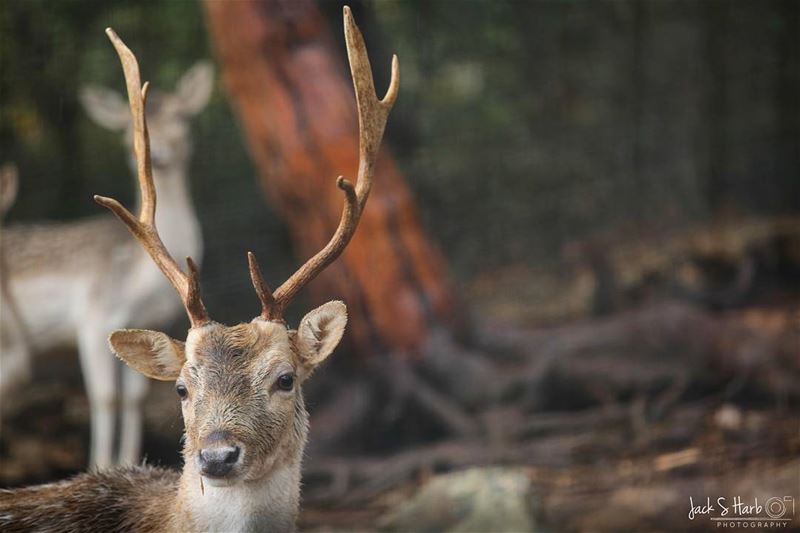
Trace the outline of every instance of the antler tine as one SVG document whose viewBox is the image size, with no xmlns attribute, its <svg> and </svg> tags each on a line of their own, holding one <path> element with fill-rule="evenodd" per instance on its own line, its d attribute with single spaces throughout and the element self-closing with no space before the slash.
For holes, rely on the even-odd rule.
<svg viewBox="0 0 800 533">
<path fill-rule="evenodd" d="M 248 252 L 248 263 L 252 282 L 258 297 L 262 304 L 262 310 L 261 317 L 266 320 L 281 320 L 280 315 L 273 315 L 273 311 L 277 311 L 272 293 L 269 287 L 263 278 L 258 262 L 253 252 Z"/>
<path fill-rule="evenodd" d="M 355 232 L 371 189 L 374 167 L 389 113 L 396 99 L 399 88 L 399 64 L 397 56 L 393 56 L 391 79 L 387 93 L 380 101 L 375 92 L 371 68 L 362 34 L 356 25 L 349 7 L 344 6 L 344 31 L 349 62 L 357 102 L 359 126 L 359 164 L 357 181 L 355 186 L 340 175 L 335 184 L 344 192 L 345 202 L 339 224 L 331 239 L 322 250 L 312 257 L 273 293 L 266 297 L 264 282 L 254 256 L 249 255 L 251 277 L 262 304 L 262 318 L 266 320 L 282 320 L 283 310 L 298 292 L 341 254 Z"/>
<path fill-rule="evenodd" d="M 119 56 L 123 69 L 134 128 L 134 152 L 137 163 L 137 170 L 141 193 L 141 205 L 139 217 L 136 217 L 115 199 L 95 195 L 94 200 L 99 204 L 109 209 L 123 222 L 148 253 L 179 294 L 189 317 L 192 327 L 198 327 L 210 321 L 206 310 L 200 296 L 198 270 L 191 258 L 187 258 L 188 274 L 183 272 L 167 250 L 158 234 L 155 223 L 156 193 L 151 168 L 149 139 L 145 114 L 145 106 L 149 84 L 142 85 L 138 63 L 135 56 L 111 28 L 107 28 L 106 32 Z"/>
<path fill-rule="evenodd" d="M 151 169 L 149 136 L 145 115 L 145 106 L 149 82 L 142 85 L 138 63 L 136 57 L 111 28 L 107 28 L 106 33 L 117 52 L 123 68 L 127 91 L 134 127 L 134 153 L 136 158 L 141 192 L 141 210 L 140 219 L 143 224 L 154 225 L 155 221 L 156 195 Z"/>
<path fill-rule="evenodd" d="M 344 6 L 345 39 L 358 108 L 360 153 L 359 158 L 358 180 L 356 184 L 356 190 L 359 202 L 359 210 L 363 210 L 372 185 L 373 169 L 389 114 L 395 102 L 399 89 L 399 62 L 396 55 L 392 56 L 391 77 L 389 87 L 383 99 L 378 99 L 374 85 L 371 67 L 362 34 L 356 25 L 349 7 Z"/>
</svg>

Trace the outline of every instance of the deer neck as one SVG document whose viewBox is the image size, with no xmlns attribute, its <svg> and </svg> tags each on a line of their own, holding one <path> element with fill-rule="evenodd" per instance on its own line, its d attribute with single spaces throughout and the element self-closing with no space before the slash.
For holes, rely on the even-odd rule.
<svg viewBox="0 0 800 533">
<path fill-rule="evenodd" d="M 199 264 L 202 254 L 202 240 L 199 223 L 197 219 L 186 177 L 185 168 L 153 169 L 158 202 L 158 208 L 156 212 L 156 224 L 161 238 L 168 250 L 178 261 L 182 261 L 185 257 L 190 256 Z"/>
</svg>

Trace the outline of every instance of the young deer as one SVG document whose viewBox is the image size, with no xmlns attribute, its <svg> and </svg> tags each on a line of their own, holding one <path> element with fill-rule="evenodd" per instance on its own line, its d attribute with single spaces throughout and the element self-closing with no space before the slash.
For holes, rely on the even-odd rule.
<svg viewBox="0 0 800 533">
<path fill-rule="evenodd" d="M 266 286 L 253 253 L 247 254 L 252 282 L 263 307 L 261 314 L 250 322 L 230 327 L 211 321 L 201 299 L 196 266 L 188 257 L 186 274 L 166 249 L 156 228 L 156 194 L 151 174 L 146 121 L 143 112 L 148 85 L 141 86 L 137 63 L 133 54 L 111 30 L 107 31 L 122 61 L 135 128 L 134 143 L 143 200 L 138 218 L 113 199 L 96 196 L 95 200 L 115 213 L 141 244 L 181 296 L 192 326 L 184 343 L 157 331 L 119 330 L 112 333 L 109 342 L 114 352 L 134 369 L 154 379 L 175 380 L 185 422 L 184 465 L 182 474 L 144 467 L 83 474 L 69 481 L 14 491 L 0 491 L 0 527 L 5 530 L 264 531 L 293 531 L 299 504 L 301 462 L 309 424 L 300 387 L 339 342 L 347 320 L 345 304 L 334 300 L 306 314 L 297 330 L 289 330 L 281 314 L 299 290 L 338 257 L 353 236 L 369 195 L 379 144 L 400 84 L 397 57 L 393 57 L 391 85 L 382 101 L 376 97 L 366 48 L 348 7 L 344 8 L 345 37 L 356 96 L 360 129 L 359 173 L 355 187 L 341 176 L 336 183 L 343 192 L 345 201 L 340 223 L 330 242 L 273 292 Z"/>
<path fill-rule="evenodd" d="M 8 298 L 3 298 L 0 393 L 6 398 L 30 379 L 32 353 L 59 346 L 77 346 L 91 407 L 91 465 L 103 467 L 112 465 L 116 410 L 121 407 L 119 463 L 134 464 L 139 460 L 142 424 L 141 405 L 147 390 L 147 380 L 139 374 L 118 364 L 108 350 L 106 342 L 107 331 L 124 327 L 164 327 L 178 316 L 182 305 L 145 252 L 129 239 L 112 215 L 103 215 L 74 222 L 10 226 L 1 236 L 5 262 L 3 278 L 7 283 Z M 154 94 L 148 106 L 148 122 L 151 128 L 153 177 L 163 209 L 157 218 L 165 245 L 174 253 L 199 257 L 202 252 L 202 237 L 188 188 L 187 175 L 191 149 L 188 121 L 207 105 L 213 86 L 213 71 L 208 63 L 202 62 L 190 69 L 178 83 L 176 91 L 170 94 Z M 100 125 L 113 131 L 124 131 L 127 145 L 132 142 L 133 132 L 128 105 L 116 92 L 101 87 L 89 87 L 82 90 L 81 100 L 89 116 Z M 117 391 L 116 376 L 121 367 L 123 372 L 121 390 Z M 11 303 L 19 313 L 11 312 Z"/>
</svg>

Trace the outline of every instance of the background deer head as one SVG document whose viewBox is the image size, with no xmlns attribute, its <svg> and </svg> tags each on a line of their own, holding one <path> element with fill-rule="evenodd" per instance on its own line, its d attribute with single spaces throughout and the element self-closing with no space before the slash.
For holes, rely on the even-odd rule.
<svg viewBox="0 0 800 533">
<path fill-rule="evenodd" d="M 208 61 L 200 61 L 193 66 L 179 79 L 173 92 L 162 92 L 156 91 L 148 98 L 147 119 L 150 132 L 151 158 L 156 177 L 172 169 L 185 167 L 191 153 L 190 120 L 205 108 L 211 97 L 214 81 L 214 68 Z M 130 111 L 127 103 L 118 92 L 102 86 L 88 85 L 81 90 L 80 99 L 89 117 L 100 126 L 112 131 L 124 131 L 127 145 L 132 149 L 133 133 Z"/>
</svg>

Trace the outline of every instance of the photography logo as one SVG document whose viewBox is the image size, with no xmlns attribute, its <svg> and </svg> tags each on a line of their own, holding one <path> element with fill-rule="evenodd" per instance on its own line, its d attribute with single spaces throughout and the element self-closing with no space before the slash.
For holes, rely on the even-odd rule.
<svg viewBox="0 0 800 533">
<path fill-rule="evenodd" d="M 688 516 L 689 520 L 710 520 L 718 528 L 744 528 L 756 530 L 781 529 L 792 529 L 795 516 L 795 500 L 793 496 L 774 496 L 762 501 L 757 498 L 748 501 L 738 495 L 731 499 L 724 497 L 719 497 L 714 500 L 708 497 L 703 501 L 695 501 L 690 495 Z"/>
</svg>

